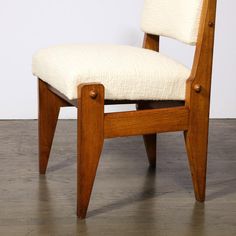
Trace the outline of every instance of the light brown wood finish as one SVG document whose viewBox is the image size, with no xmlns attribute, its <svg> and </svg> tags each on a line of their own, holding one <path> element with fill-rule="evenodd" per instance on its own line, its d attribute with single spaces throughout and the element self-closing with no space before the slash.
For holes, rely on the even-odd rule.
<svg viewBox="0 0 236 236">
<path fill-rule="evenodd" d="M 213 56 L 214 38 L 214 31 L 216 8 L 216 0 L 206 0 L 204 2 L 199 34 L 191 77 L 187 82 L 186 105 L 190 110 L 189 126 L 188 131 L 185 132 L 185 140 L 192 176 L 196 199 L 199 201 L 204 201 L 205 199 L 206 180 L 207 160 L 208 134 L 209 118 L 210 98 Z"/>
<path fill-rule="evenodd" d="M 144 135 L 144 138 L 149 159 L 151 165 L 155 165 L 156 161 L 156 141 L 154 135 L 161 132 L 184 131 L 186 145 L 192 177 L 196 199 L 203 202 L 205 197 L 207 154 L 208 129 L 210 100 L 211 78 L 214 38 L 214 27 L 216 7 L 216 0 L 204 0 L 200 28 L 192 71 L 191 75 L 187 82 L 186 97 L 185 103 L 178 101 L 167 101 L 163 102 L 149 101 L 104 101 L 104 86 L 100 84 L 81 84 L 78 88 L 78 105 L 74 100 L 70 101 L 54 89 L 40 81 L 39 91 L 40 91 L 39 119 L 40 155 L 40 172 L 45 173 L 60 106 L 69 105 L 75 105 L 78 109 L 78 188 L 77 213 L 79 218 L 85 218 L 102 148 L 104 138 L 111 138 L 138 135 Z M 104 104 L 112 104 L 115 103 L 136 103 L 141 108 L 136 111 L 126 112 L 110 113 L 104 114 Z M 155 51 L 159 51 L 159 36 L 145 34 L 144 47 Z"/>
<path fill-rule="evenodd" d="M 60 107 L 67 106 L 69 105 L 66 101 L 62 99 L 48 89 L 47 84 L 43 82 L 43 81 L 39 79 L 38 81 L 39 97 L 39 120 L 38 124 L 39 144 L 39 170 L 40 174 L 45 174 L 47 168 L 50 152 L 57 123 L 58 115 L 59 115 Z"/>
<path fill-rule="evenodd" d="M 85 218 L 90 198 L 98 164 L 103 146 L 104 138 L 104 89 L 103 85 L 99 84 L 83 84 L 78 87 L 78 153 L 77 163 L 78 167 L 77 172 L 77 214 L 79 218 Z"/>
<path fill-rule="evenodd" d="M 150 167 L 155 168 L 156 166 L 156 157 L 157 149 L 156 151 L 157 146 L 156 142 L 157 138 L 157 134 L 155 132 L 154 134 L 150 134 L 144 135 L 143 136 L 145 147 L 149 162 L 150 166 Z M 144 48 L 156 51 L 157 52 L 159 52 L 159 47 L 160 37 L 155 35 L 147 34 L 144 35 L 143 48 Z M 152 108 L 148 102 L 144 103 L 145 102 L 140 102 L 138 103 L 137 104 L 137 109 L 139 110 L 152 109 Z"/>
<path fill-rule="evenodd" d="M 149 49 L 152 50 L 159 52 L 160 41 L 160 37 L 157 35 L 153 35 L 145 33 L 144 38 L 143 44 L 143 48 Z"/>
<path fill-rule="evenodd" d="M 143 135 L 143 138 L 147 155 L 150 166 L 150 167 L 155 168 L 156 168 L 156 163 L 157 149 L 156 151 L 157 145 L 156 143 L 157 139 L 157 134 L 155 133 L 153 134 L 151 134 Z M 138 110 L 153 109 L 151 108 L 149 103 L 141 103 L 141 102 L 136 105 L 137 110 Z"/>
<path fill-rule="evenodd" d="M 146 110 L 126 112 L 121 112 L 111 113 L 105 114 L 104 121 L 104 132 L 105 138 L 109 138 L 129 136 L 133 136 L 137 135 L 158 133 L 176 131 L 180 131 L 187 130 L 188 128 L 189 112 L 188 108 L 184 107 L 178 107 L 176 108 L 164 108 L 160 109 Z"/>
</svg>

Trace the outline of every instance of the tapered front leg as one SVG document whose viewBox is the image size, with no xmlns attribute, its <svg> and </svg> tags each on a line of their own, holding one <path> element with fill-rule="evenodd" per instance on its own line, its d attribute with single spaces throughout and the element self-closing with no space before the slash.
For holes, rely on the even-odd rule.
<svg viewBox="0 0 236 236">
<path fill-rule="evenodd" d="M 207 139 L 203 138 L 199 147 L 199 142 L 196 140 L 200 137 L 191 137 L 191 133 L 185 132 L 185 139 L 186 145 L 189 161 L 194 189 L 196 200 L 202 202 L 205 200 L 206 180 L 207 160 Z"/>
<path fill-rule="evenodd" d="M 194 129 L 194 127 L 188 131 L 184 132 L 186 146 L 192 178 L 196 200 L 202 202 L 205 200 L 206 183 L 207 161 L 208 138 L 208 126 L 208 122 L 204 122 L 204 120 L 203 120 L 199 122 L 206 123 L 207 123 L 207 124 L 201 126 L 206 127 L 202 130 L 198 130 Z M 197 122 L 195 126 L 198 126 Z"/>
<path fill-rule="evenodd" d="M 51 148 L 56 127 L 59 113 L 60 109 L 60 107 L 68 105 L 67 104 L 67 103 L 55 94 L 49 90 L 47 84 L 41 80 L 39 78 L 38 82 L 39 96 L 39 112 L 38 121 L 39 149 L 39 170 L 40 174 L 45 174 L 46 172 L 47 167 Z"/>
<path fill-rule="evenodd" d="M 99 84 L 83 84 L 78 87 L 78 153 L 77 162 L 78 166 L 77 173 L 77 213 L 78 217 L 82 219 L 86 217 L 86 215 L 93 186 L 100 157 L 103 145 L 104 139 L 104 89 L 103 85 Z"/>
<path fill-rule="evenodd" d="M 199 90 L 196 90 L 196 86 L 193 86 L 191 97 L 190 109 L 189 122 L 189 129 L 184 132 L 185 141 L 188 158 L 191 171 L 196 200 L 202 202 L 205 200 L 206 182 L 207 163 L 208 145 L 209 116 L 210 101 L 209 99 L 210 95 L 210 91 L 206 89 L 202 86 Z"/>
</svg>

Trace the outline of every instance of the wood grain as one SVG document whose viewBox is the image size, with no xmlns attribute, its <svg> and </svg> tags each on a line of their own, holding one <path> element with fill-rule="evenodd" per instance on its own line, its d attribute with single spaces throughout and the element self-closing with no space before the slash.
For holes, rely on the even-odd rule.
<svg viewBox="0 0 236 236">
<path fill-rule="evenodd" d="M 145 33 L 144 36 L 143 44 L 143 48 L 153 50 L 159 52 L 160 38 L 158 35 L 154 35 Z"/>
<path fill-rule="evenodd" d="M 157 142 L 156 144 L 157 138 L 157 134 L 155 133 L 153 134 L 151 134 L 143 135 L 143 138 L 147 155 L 150 167 L 152 168 L 156 168 L 156 164 L 157 152 Z M 137 110 L 140 110 L 151 109 L 151 106 L 150 108 L 149 103 L 138 103 L 136 106 Z"/>
<path fill-rule="evenodd" d="M 78 217 L 82 219 L 86 217 L 87 210 L 97 169 L 103 145 L 104 139 L 104 89 L 103 85 L 99 84 L 83 84 L 78 87 L 78 138 L 77 179 L 77 213 Z M 91 92 L 97 94 L 96 98 L 95 96 L 91 97 Z"/>
<path fill-rule="evenodd" d="M 151 134 L 143 135 L 143 138 L 147 155 L 149 161 L 150 167 L 155 168 L 156 168 L 156 155 L 157 149 L 156 151 L 157 146 L 156 142 L 157 138 L 157 134 L 155 133 L 153 134 Z M 143 48 L 152 50 L 158 52 L 159 52 L 160 41 L 160 37 L 156 35 L 153 35 L 145 33 L 144 36 L 143 44 Z M 149 105 L 153 103 L 152 101 L 148 102 L 149 101 L 145 102 L 141 102 L 137 103 L 137 109 L 140 110 L 148 109 L 152 109 L 153 108 Z"/>
<path fill-rule="evenodd" d="M 130 136 L 165 132 L 187 130 L 188 128 L 189 110 L 185 107 L 178 107 L 176 108 L 168 108 L 148 110 L 126 112 L 108 113 L 105 114 L 104 127 L 104 132 L 105 138 L 110 138 L 126 136 Z"/>
<path fill-rule="evenodd" d="M 68 103 L 49 90 L 46 83 L 39 79 L 38 79 L 39 101 L 38 125 L 39 145 L 39 170 L 40 174 L 45 174 L 46 172 L 47 167 L 54 135 L 56 127 L 58 117 L 60 109 L 60 107 L 66 106 L 69 104 Z"/>
<path fill-rule="evenodd" d="M 205 0 L 204 2 L 199 33 L 193 67 L 191 77 L 187 82 L 186 101 L 186 106 L 189 107 L 190 112 L 189 121 L 189 126 L 188 131 L 185 132 L 185 140 L 193 182 L 195 192 L 196 200 L 201 201 L 205 200 L 206 179 L 207 161 L 208 138 L 209 120 L 210 98 L 213 54 L 214 38 L 214 31 L 216 7 L 216 0 Z M 200 87 L 200 91 L 196 89 L 196 85 Z"/>
</svg>

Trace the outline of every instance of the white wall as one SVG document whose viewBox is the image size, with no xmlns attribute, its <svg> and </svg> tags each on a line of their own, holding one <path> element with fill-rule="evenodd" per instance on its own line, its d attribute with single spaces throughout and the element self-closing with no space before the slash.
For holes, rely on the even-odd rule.
<svg viewBox="0 0 236 236">
<path fill-rule="evenodd" d="M 141 8 L 144 0 L 27 0 L 0 0 L 0 31 L 1 29 L 0 45 L 0 119 L 29 119 L 37 117 L 37 86 L 36 79 L 31 74 L 31 55 L 39 48 L 57 44 L 72 42 L 95 42 L 125 44 L 139 46 L 141 45 L 143 35 L 139 27 Z M 218 16 L 217 20 L 215 54 L 212 95 L 212 100 L 211 117 L 236 117 L 236 80 L 235 76 L 236 62 L 236 44 L 235 19 L 236 0 L 219 1 L 218 2 Z M 191 61 L 193 52 L 193 48 L 170 40 L 163 39 L 161 42 L 162 51 L 175 57 L 190 65 L 190 63 L 185 62 Z M 67 109 L 62 112 L 62 118 L 70 118 L 75 117 L 75 109 Z"/>
</svg>

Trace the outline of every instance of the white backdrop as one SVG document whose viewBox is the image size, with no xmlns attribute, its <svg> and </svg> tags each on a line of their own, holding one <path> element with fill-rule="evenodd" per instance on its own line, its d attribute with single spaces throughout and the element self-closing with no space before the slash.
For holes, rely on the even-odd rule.
<svg viewBox="0 0 236 236">
<path fill-rule="evenodd" d="M 141 46 L 143 34 L 139 29 L 140 16 L 143 0 L 26 0 L 0 0 L 0 28 L 1 32 L 0 55 L 0 119 L 31 119 L 37 117 L 37 84 L 36 79 L 31 74 L 31 56 L 38 48 L 45 47 L 55 44 L 80 42 L 125 44 L 137 46 Z M 236 0 L 218 0 L 218 6 L 215 51 L 212 94 L 211 117 L 224 118 L 236 118 L 236 77 L 235 73 L 236 65 L 236 38 L 235 25 L 236 19 L 235 14 L 236 4 Z M 193 48 L 168 39 L 163 39 L 161 42 L 161 51 L 174 57 L 191 67 L 193 52 Z M 75 109 L 71 108 L 62 110 L 61 118 L 75 118 Z"/>
</svg>

